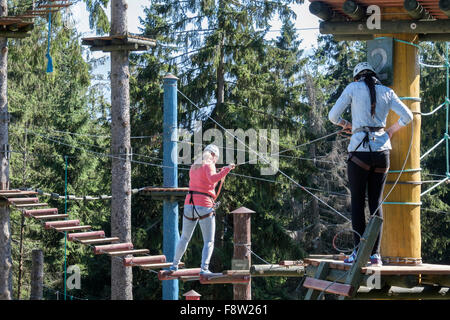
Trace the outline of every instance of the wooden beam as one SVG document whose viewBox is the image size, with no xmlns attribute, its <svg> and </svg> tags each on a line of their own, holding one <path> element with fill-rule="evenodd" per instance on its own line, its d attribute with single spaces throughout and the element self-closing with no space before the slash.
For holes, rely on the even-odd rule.
<svg viewBox="0 0 450 320">
<path fill-rule="evenodd" d="M 403 21 L 382 21 L 381 25 L 381 29 L 368 29 L 368 28 L 365 22 L 351 22 L 353 21 L 343 22 L 340 21 L 336 22 L 324 21 L 320 23 L 320 33 L 325 34 L 351 34 L 355 35 L 368 34 L 391 34 L 394 30 L 396 33 L 409 34 L 415 34 L 434 33 L 432 34 L 446 33 L 450 33 L 450 20 L 415 21 L 401 20 Z"/>
<path fill-rule="evenodd" d="M 159 271 L 158 275 L 158 279 L 162 281 L 165 280 L 172 280 L 176 279 L 181 276 L 199 276 L 199 274 L 201 270 L 201 268 L 192 268 L 190 269 L 181 269 L 172 272 L 168 270 L 163 270 Z"/>
<path fill-rule="evenodd" d="M 0 196 L 8 198 L 12 197 L 23 196 L 30 195 L 34 195 L 38 194 L 37 192 L 33 191 L 28 191 L 14 192 L 10 192 L 6 193 L 2 191 L 1 193 L 0 191 Z"/>
<path fill-rule="evenodd" d="M 46 203 L 32 203 L 28 204 L 16 204 L 15 207 L 19 209 L 25 208 L 36 207 L 41 207 L 48 206 L 48 204 Z M 1 37 L 1 33 L 0 31 L 0 35 Z"/>
<path fill-rule="evenodd" d="M 90 225 L 86 225 L 84 226 L 79 226 L 63 227 L 55 228 L 56 231 L 60 232 L 64 232 L 75 231 L 91 229 L 91 227 Z"/>
<path fill-rule="evenodd" d="M 260 277 L 276 276 L 287 277 L 300 277 L 304 276 L 304 270 L 305 270 L 304 266 L 291 266 L 269 265 L 252 265 L 250 269 L 251 275 L 255 277 L 259 276 Z"/>
<path fill-rule="evenodd" d="M 247 284 L 250 282 L 251 276 L 245 275 L 225 275 L 222 273 L 213 273 L 211 274 L 201 274 L 200 277 L 200 283 L 203 284 Z"/>
<path fill-rule="evenodd" d="M 34 216 L 35 219 L 40 220 L 48 220 L 57 219 L 66 218 L 70 216 L 67 214 L 54 214 L 52 215 L 42 215 Z"/>
<path fill-rule="evenodd" d="M 107 252 L 108 255 L 111 256 L 120 256 L 134 254 L 148 254 L 149 252 L 149 250 L 147 249 L 134 249 L 130 250 L 118 251 L 111 252 Z"/>
<path fill-rule="evenodd" d="M 321 291 L 328 293 L 335 294 L 342 296 L 350 297 L 352 295 L 354 288 L 348 284 L 336 283 L 324 280 L 316 279 L 311 277 L 307 277 L 304 282 L 303 286 L 310 289 L 310 290 Z"/>
<path fill-rule="evenodd" d="M 111 237 L 107 238 L 92 239 L 84 240 L 80 240 L 76 239 L 81 243 L 87 245 L 92 245 L 108 243 L 118 242 L 120 239 L 117 237 Z"/>
<path fill-rule="evenodd" d="M 141 265 L 139 266 L 140 268 L 145 270 L 152 269 L 160 269 L 169 267 L 174 263 L 170 262 L 165 262 L 167 263 L 156 263 Z M 184 266 L 184 264 L 185 263 L 181 262 L 177 265 L 180 267 Z"/>
</svg>

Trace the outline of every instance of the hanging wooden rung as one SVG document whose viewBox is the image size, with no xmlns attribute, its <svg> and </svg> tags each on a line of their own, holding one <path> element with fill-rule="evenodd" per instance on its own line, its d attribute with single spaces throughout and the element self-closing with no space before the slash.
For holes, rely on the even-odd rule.
<svg viewBox="0 0 450 320">
<path fill-rule="evenodd" d="M 305 282 L 304 280 L 303 286 L 310 289 L 316 290 L 347 297 L 351 296 L 353 291 L 353 287 L 347 284 L 337 283 L 330 282 L 325 280 L 317 279 L 310 277 L 306 277 Z"/>
<path fill-rule="evenodd" d="M 146 264 L 138 266 L 140 267 L 140 268 L 145 270 L 154 269 L 159 269 L 171 267 L 170 266 L 174 263 L 170 262 L 165 262 L 167 263 L 162 263 Z M 177 265 L 180 267 L 183 267 L 185 263 L 181 262 Z"/>
<path fill-rule="evenodd" d="M 107 254 L 111 256 L 120 256 L 134 254 L 138 255 L 139 254 L 148 254 L 149 252 L 149 250 L 147 249 L 131 249 L 133 250 L 116 251 L 108 252 Z"/>
<path fill-rule="evenodd" d="M 129 267 L 134 266 L 138 266 L 147 264 L 158 263 L 165 263 L 166 261 L 166 256 L 164 255 L 158 255 L 154 256 L 137 257 L 125 258 L 124 261 L 124 266 Z"/>
<path fill-rule="evenodd" d="M 69 217 L 69 215 L 67 214 L 58 214 L 54 215 L 42 215 L 34 216 L 35 219 L 40 220 L 47 220 L 60 219 Z"/>
<path fill-rule="evenodd" d="M 110 237 L 108 238 L 89 239 L 85 240 L 79 240 L 80 243 L 87 245 L 92 245 L 108 243 L 117 242 L 120 240 L 118 237 Z"/>
<path fill-rule="evenodd" d="M 39 202 L 39 199 L 36 197 L 31 197 L 29 198 L 8 198 L 8 202 L 11 204 L 28 204 L 35 203 Z"/>
<path fill-rule="evenodd" d="M 58 221 L 46 222 L 45 225 L 45 229 L 56 228 L 64 227 L 68 227 L 79 226 L 80 223 L 79 220 L 61 220 L 63 221 Z"/>
<path fill-rule="evenodd" d="M 94 254 L 105 254 L 111 252 L 117 251 L 132 250 L 133 248 L 133 244 L 131 243 L 117 243 L 119 244 L 102 245 L 98 246 L 94 246 Z"/>
<path fill-rule="evenodd" d="M 1 191 L 2 195 L 4 193 L 16 193 L 22 191 L 18 189 L 12 189 L 10 190 L 3 190 Z"/>
<path fill-rule="evenodd" d="M 49 208 L 47 209 L 43 209 L 25 210 L 23 212 L 25 216 L 27 216 L 31 217 L 31 216 L 50 215 L 57 215 L 58 213 L 58 209 L 56 208 Z"/>
<path fill-rule="evenodd" d="M 33 191 L 27 191 L 11 192 L 7 192 L 1 191 L 0 194 L 1 197 L 6 197 L 8 198 L 20 196 L 26 196 L 39 194 L 37 192 Z"/>
<path fill-rule="evenodd" d="M 30 203 L 28 204 L 16 204 L 15 207 L 19 209 L 31 207 L 41 207 L 48 206 L 48 204 L 46 203 Z"/>
<path fill-rule="evenodd" d="M 105 232 L 103 231 L 93 231 L 89 232 L 73 233 L 67 236 L 69 241 L 82 240 L 88 240 L 93 239 L 104 238 L 105 236 Z"/>
<path fill-rule="evenodd" d="M 62 227 L 54 228 L 56 231 L 60 232 L 64 232 L 75 231 L 91 229 L 92 227 L 89 225 L 85 225 L 84 226 L 80 226 Z"/>
<path fill-rule="evenodd" d="M 190 269 L 180 269 L 177 271 L 172 272 L 168 270 L 163 270 L 159 271 L 158 275 L 158 279 L 161 280 L 172 280 L 176 279 L 181 276 L 199 276 L 201 269 L 199 268 L 194 268 Z"/>
</svg>

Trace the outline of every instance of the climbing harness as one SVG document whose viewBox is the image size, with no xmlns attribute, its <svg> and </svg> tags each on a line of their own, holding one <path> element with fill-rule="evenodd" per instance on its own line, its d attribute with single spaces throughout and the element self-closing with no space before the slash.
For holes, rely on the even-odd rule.
<svg viewBox="0 0 450 320">
<path fill-rule="evenodd" d="M 193 208 L 192 213 L 192 218 L 187 216 L 183 213 L 184 217 L 189 220 L 192 221 L 200 220 L 204 219 L 213 215 L 215 215 L 215 209 L 213 206 L 213 210 L 208 214 L 201 216 L 198 212 L 195 205 L 193 200 L 193 196 L 194 194 L 198 194 L 206 196 L 212 199 L 214 203 L 215 199 L 215 198 L 209 194 L 201 192 L 190 190 L 189 190 L 188 194 L 190 195 L 189 204 L 191 204 Z M 194 215 L 194 211 L 197 216 L 196 218 Z"/>
<path fill-rule="evenodd" d="M 221 202 L 219 201 L 216 202 L 220 194 L 223 184 L 225 180 L 225 177 L 220 180 L 220 184 L 215 198 L 209 194 L 201 192 L 190 190 L 188 192 L 190 196 L 189 204 L 193 205 L 192 218 L 188 217 L 183 213 L 184 217 L 188 218 L 187 219 L 192 221 L 201 220 L 211 216 L 211 215 L 215 215 L 215 210 L 219 207 Z M 200 215 L 197 211 L 195 205 L 193 201 L 193 194 L 200 194 L 208 197 L 211 198 L 214 204 L 213 205 L 211 213 L 201 216 Z M 198 217 L 194 217 L 194 212 L 196 213 Z"/>
<path fill-rule="evenodd" d="M 378 173 L 387 173 L 389 170 L 389 168 L 385 168 L 373 167 L 369 165 L 357 157 L 355 153 L 362 144 L 365 148 L 367 145 L 372 155 L 372 151 L 370 144 L 370 139 L 369 132 L 384 132 L 384 127 L 370 127 L 367 126 L 355 129 L 354 134 L 360 132 L 365 132 L 365 137 L 359 144 L 354 151 L 349 153 L 347 161 L 351 161 L 363 169 L 367 171 L 372 171 Z"/>
</svg>

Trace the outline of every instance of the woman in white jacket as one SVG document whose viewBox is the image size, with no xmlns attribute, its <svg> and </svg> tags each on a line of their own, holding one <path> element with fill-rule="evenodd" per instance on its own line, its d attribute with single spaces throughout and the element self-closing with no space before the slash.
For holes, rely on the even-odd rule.
<svg viewBox="0 0 450 320">
<path fill-rule="evenodd" d="M 366 225 L 364 212 L 366 192 L 368 192 L 368 201 L 370 214 L 376 214 L 382 217 L 381 201 L 388 171 L 390 166 L 389 157 L 391 146 L 390 140 L 395 133 L 414 119 L 412 113 L 400 100 L 393 90 L 381 84 L 372 66 L 366 61 L 355 66 L 353 74 L 354 81 L 347 86 L 329 113 L 329 120 L 333 123 L 343 127 L 344 131 L 351 132 L 352 136 L 348 148 L 348 165 L 347 169 L 351 194 L 352 218 L 352 229 L 357 232 L 354 237 L 355 247 L 360 243 L 359 235 L 363 235 Z M 381 234 L 379 235 L 374 246 L 370 260 L 373 265 L 382 265 L 381 258 L 379 252 Z M 387 116 L 391 109 L 400 116 L 399 120 L 389 128 L 385 129 Z M 341 118 L 342 113 L 350 106 L 351 108 L 351 122 Z M 347 263 L 353 263 L 356 257 L 356 250 L 344 261 Z"/>
</svg>

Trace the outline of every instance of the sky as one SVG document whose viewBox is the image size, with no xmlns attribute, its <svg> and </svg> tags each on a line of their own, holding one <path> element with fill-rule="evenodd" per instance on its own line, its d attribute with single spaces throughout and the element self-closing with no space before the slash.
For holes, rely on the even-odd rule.
<svg viewBox="0 0 450 320">
<path fill-rule="evenodd" d="M 294 22 L 296 28 L 301 29 L 316 28 L 311 30 L 299 30 L 298 32 L 303 41 L 300 48 L 306 51 L 317 46 L 317 38 L 319 34 L 319 19 L 309 12 L 309 1 L 305 1 L 305 3 L 300 5 L 293 5 L 292 7 L 297 16 L 296 20 Z M 128 0 L 128 28 L 129 32 L 138 34 L 142 33 L 139 29 L 141 26 L 138 17 L 143 17 L 144 13 L 144 7 L 148 7 L 151 3 L 151 0 Z M 89 29 L 88 13 L 86 10 L 86 4 L 79 2 L 72 6 L 71 10 L 77 30 L 82 34 L 82 37 L 95 36 L 95 32 Z M 110 69 L 109 63 L 106 64 L 93 71 L 94 73 L 107 75 Z M 275 19 L 272 23 L 272 30 L 280 30 L 281 26 L 281 22 Z M 92 55 L 97 58 L 110 55 L 100 52 L 96 52 Z M 269 32 L 268 37 L 275 37 L 280 33 L 276 32 Z M 110 16 L 110 8 L 108 7 L 107 12 L 109 18 Z"/>
</svg>

